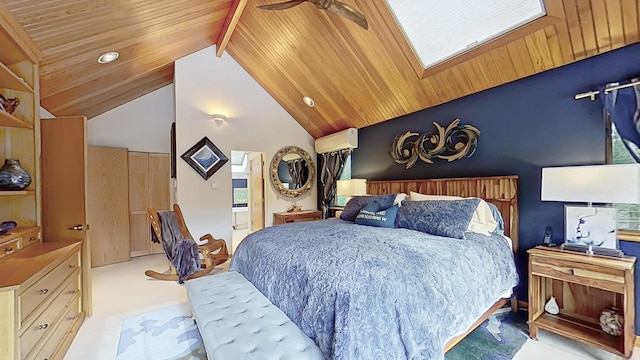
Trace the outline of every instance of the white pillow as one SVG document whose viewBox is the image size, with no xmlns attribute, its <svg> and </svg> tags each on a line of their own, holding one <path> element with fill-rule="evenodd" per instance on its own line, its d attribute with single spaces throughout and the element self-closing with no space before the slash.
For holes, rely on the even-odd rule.
<svg viewBox="0 0 640 360">
<path fill-rule="evenodd" d="M 397 205 L 401 206 L 402 201 L 407 200 L 408 200 L 408 195 L 404 193 L 398 193 L 394 201 L 393 205 Z"/>
<path fill-rule="evenodd" d="M 490 208 L 486 202 L 482 199 L 478 198 L 480 201 L 474 213 L 467 229 L 467 231 L 478 233 L 489 236 L 497 227 L 497 223 L 494 218 Z M 459 200 L 464 199 L 463 197 L 442 195 L 434 195 L 422 194 L 411 191 L 408 200 L 413 201 L 436 200 Z"/>
</svg>

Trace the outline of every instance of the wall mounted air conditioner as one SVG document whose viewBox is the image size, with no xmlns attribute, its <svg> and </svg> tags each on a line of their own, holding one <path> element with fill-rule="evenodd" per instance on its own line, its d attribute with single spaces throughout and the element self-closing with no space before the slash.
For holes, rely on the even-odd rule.
<svg viewBox="0 0 640 360">
<path fill-rule="evenodd" d="M 315 149 L 317 153 L 326 153 L 349 148 L 353 149 L 358 147 L 358 132 L 356 128 L 351 128 L 341 131 L 319 138 L 315 140 Z"/>
</svg>

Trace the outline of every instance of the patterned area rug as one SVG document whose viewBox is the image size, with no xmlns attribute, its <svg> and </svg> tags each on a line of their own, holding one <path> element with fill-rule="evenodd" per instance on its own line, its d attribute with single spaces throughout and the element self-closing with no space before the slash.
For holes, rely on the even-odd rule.
<svg viewBox="0 0 640 360">
<path fill-rule="evenodd" d="M 188 303 L 183 303 L 127 318 L 123 320 L 116 360 L 206 360 L 206 355 L 197 326 L 191 317 L 191 311 Z M 527 327 L 525 318 L 509 312 L 492 316 L 446 354 L 445 360 L 511 360 L 527 340 Z"/>
<path fill-rule="evenodd" d="M 511 360 L 527 340 L 528 328 L 523 314 L 514 314 L 510 312 L 506 312 L 492 316 L 488 319 L 448 352 L 444 355 L 446 360 Z"/>
<path fill-rule="evenodd" d="M 117 360 L 192 360 L 197 359 L 206 360 L 206 355 L 197 326 L 191 316 L 191 311 L 189 303 L 184 303 L 167 307 L 124 319 L 122 325 L 117 353 Z"/>
</svg>

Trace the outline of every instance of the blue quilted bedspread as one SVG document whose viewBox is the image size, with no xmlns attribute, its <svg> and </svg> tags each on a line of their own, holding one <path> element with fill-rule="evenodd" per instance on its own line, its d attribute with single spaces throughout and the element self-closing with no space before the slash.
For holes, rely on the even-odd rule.
<svg viewBox="0 0 640 360">
<path fill-rule="evenodd" d="M 232 259 L 230 270 L 239 271 L 311 338 L 316 342 L 327 359 L 444 359 L 443 348 L 449 339 L 465 330 L 503 294 L 519 282 L 508 241 L 499 235 L 487 236 L 466 232 L 466 240 L 441 237 L 406 229 L 394 229 L 363 226 L 337 219 L 319 221 L 294 223 L 269 227 L 250 235 L 242 241 Z"/>
</svg>

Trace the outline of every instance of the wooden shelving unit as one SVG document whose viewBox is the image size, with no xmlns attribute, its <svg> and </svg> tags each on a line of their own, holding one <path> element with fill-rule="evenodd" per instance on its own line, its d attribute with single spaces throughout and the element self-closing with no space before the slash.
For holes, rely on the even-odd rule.
<svg viewBox="0 0 640 360">
<path fill-rule="evenodd" d="M 0 191 L 0 196 L 11 196 L 30 195 L 35 195 L 35 191 L 31 191 L 24 190 L 20 191 Z"/>
<path fill-rule="evenodd" d="M 14 116 L 4 111 L 0 111 L 0 126 L 5 127 L 22 128 L 29 129 L 33 129 L 33 124 L 29 123 Z"/>
<path fill-rule="evenodd" d="M 538 247 L 529 250 L 529 331 L 532 338 L 536 339 L 540 328 L 602 349 L 626 358 L 630 358 L 635 342 L 635 318 L 634 271 L 635 257 L 614 258 L 576 253 L 553 248 Z M 599 319 L 602 309 L 616 307 L 624 320 L 621 336 L 615 336 L 604 332 L 600 326 Z M 544 307 L 551 296 L 555 297 L 561 312 L 555 315 L 545 312 Z"/>
<path fill-rule="evenodd" d="M 39 62 L 42 54 L 24 31 L 3 6 L 0 6 L 0 49 L 0 93 L 6 98 L 17 98 L 19 103 L 12 115 L 5 111 L 0 110 L 0 165 L 6 159 L 13 158 L 19 160 L 21 165 L 32 177 L 31 185 L 24 191 L 0 191 L 0 221 L 12 220 L 18 222 L 18 226 L 41 226 L 41 204 L 39 168 L 40 151 L 39 94 Z"/>
</svg>

